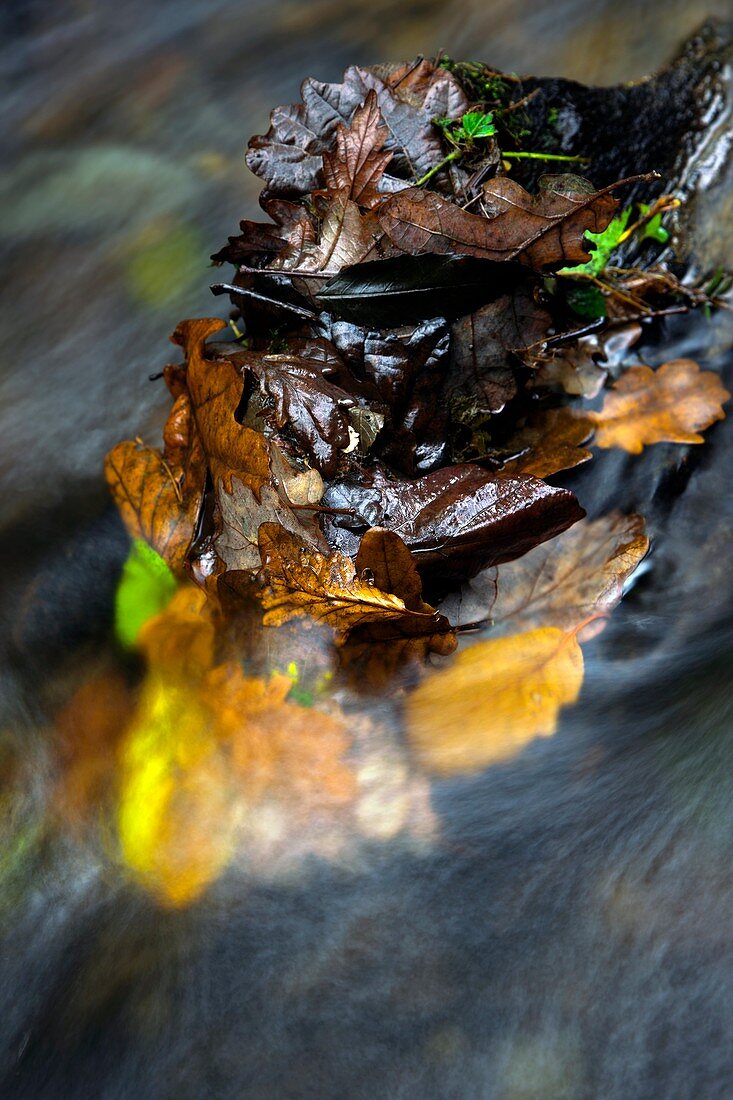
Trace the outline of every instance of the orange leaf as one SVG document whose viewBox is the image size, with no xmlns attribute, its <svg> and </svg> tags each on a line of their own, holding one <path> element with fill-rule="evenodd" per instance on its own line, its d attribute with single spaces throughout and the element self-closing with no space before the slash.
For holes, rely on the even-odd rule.
<svg viewBox="0 0 733 1100">
<path fill-rule="evenodd" d="M 535 738 L 555 733 L 560 707 L 576 702 L 583 682 L 583 656 L 574 634 L 552 627 L 546 627 L 483 642 L 462 651 L 449 668 L 429 676 L 407 699 L 405 716 L 409 741 L 421 764 L 430 771 L 445 776 L 479 771 L 492 764 L 510 759 Z"/>
<path fill-rule="evenodd" d="M 586 414 L 596 429 L 595 443 L 602 448 L 619 447 L 633 454 L 641 453 L 645 445 L 658 442 L 703 443 L 701 431 L 725 416 L 722 406 L 730 397 L 717 374 L 708 371 L 702 372 L 697 363 L 687 358 L 667 362 L 655 371 L 644 365 L 632 367 L 624 373 L 607 396 L 601 411 Z"/>
<path fill-rule="evenodd" d="M 512 436 L 506 445 L 507 449 L 525 452 L 505 463 L 498 473 L 499 477 L 513 477 L 519 474 L 532 475 L 541 478 L 578 465 L 591 459 L 592 455 L 590 451 L 580 446 L 591 436 L 592 428 L 583 420 L 578 418 L 566 408 L 544 410 L 534 417 L 530 423 Z"/>
<path fill-rule="evenodd" d="M 205 342 L 208 337 L 226 327 L 226 321 L 214 318 L 183 321 L 175 330 L 172 340 L 183 348 L 186 358 L 186 378 L 194 413 L 215 486 L 222 479 L 228 491 L 232 491 L 232 475 L 236 476 L 257 494 L 270 477 L 268 444 L 263 434 L 238 423 L 235 414 L 241 400 L 244 386 L 242 374 L 228 358 L 207 358 Z"/>
<path fill-rule="evenodd" d="M 405 634 L 435 633 L 440 617 L 431 608 L 427 612 L 410 610 L 401 598 L 382 591 L 367 579 L 358 576 L 352 559 L 337 551 L 329 556 L 303 546 L 303 541 L 279 524 L 263 523 L 259 530 L 259 545 L 263 568 L 268 584 L 261 599 L 266 610 L 264 624 L 278 626 L 297 616 L 307 615 L 334 628 L 337 633 L 337 641 L 343 641 L 353 629 L 371 624 L 391 622 L 400 627 Z"/>
</svg>

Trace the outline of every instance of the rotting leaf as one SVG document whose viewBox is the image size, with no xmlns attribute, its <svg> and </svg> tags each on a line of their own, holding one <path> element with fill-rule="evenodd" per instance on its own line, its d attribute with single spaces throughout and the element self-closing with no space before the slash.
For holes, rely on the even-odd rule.
<svg viewBox="0 0 733 1100">
<path fill-rule="evenodd" d="M 516 261 L 539 270 L 562 263 L 587 260 L 586 230 L 600 232 L 606 228 L 618 204 L 607 189 L 597 193 L 588 181 L 570 174 L 563 176 L 544 176 L 537 195 L 531 195 L 515 181 L 504 177 L 496 178 L 483 186 L 484 216 L 464 210 L 435 193 L 414 188 L 390 197 L 378 210 L 380 224 L 395 246 L 411 254 L 431 253 L 470 256 L 493 261 Z"/>
<path fill-rule="evenodd" d="M 551 736 L 556 730 L 560 709 L 577 701 L 584 675 L 582 653 L 574 633 L 551 627 L 543 627 L 478 643 L 459 653 L 450 666 L 429 676 L 406 698 L 405 715 L 408 741 L 420 765 L 436 775 L 447 776 L 475 773 L 493 764 L 510 760 L 535 738 Z"/>
<path fill-rule="evenodd" d="M 455 420 L 464 421 L 466 408 L 471 410 L 471 420 L 500 412 L 518 392 L 517 368 L 519 361 L 513 354 L 526 346 L 537 343 L 545 337 L 552 320 L 546 309 L 536 303 L 528 290 L 521 289 L 512 295 L 505 295 L 454 322 L 451 332 L 451 368 L 446 384 L 446 395 Z"/>
<path fill-rule="evenodd" d="M 612 513 L 599 519 L 581 521 L 571 528 L 516 560 L 485 570 L 467 584 L 461 594 L 449 596 L 440 607 L 457 623 L 490 621 L 494 630 L 506 633 L 548 626 L 569 630 L 607 615 L 621 599 L 624 585 L 648 551 L 649 544 L 642 516 Z"/>
<path fill-rule="evenodd" d="M 582 419 L 577 417 L 566 407 L 543 410 L 531 417 L 527 424 L 516 432 L 505 445 L 507 449 L 521 452 L 517 457 L 505 462 L 497 475 L 513 477 L 519 474 L 529 474 L 539 478 L 544 478 L 560 471 L 572 468 L 591 459 L 592 452 L 581 446 L 592 434 L 592 428 Z"/>
</svg>

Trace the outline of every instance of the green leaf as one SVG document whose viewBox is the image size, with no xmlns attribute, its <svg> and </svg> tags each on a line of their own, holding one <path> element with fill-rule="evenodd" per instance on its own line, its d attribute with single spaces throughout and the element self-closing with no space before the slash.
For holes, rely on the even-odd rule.
<svg viewBox="0 0 733 1100">
<path fill-rule="evenodd" d="M 144 540 L 136 539 L 124 564 L 115 597 L 115 616 L 114 627 L 117 640 L 125 648 L 131 648 L 135 645 L 142 626 L 167 606 L 176 589 L 176 579 L 165 562 Z"/>
<path fill-rule="evenodd" d="M 581 318 L 593 320 L 606 316 L 606 304 L 604 296 L 597 287 L 579 284 L 573 286 L 567 291 L 566 298 L 568 305 Z"/>
<path fill-rule="evenodd" d="M 493 114 L 490 112 L 486 113 L 474 111 L 463 115 L 461 122 L 461 128 L 463 132 L 463 137 L 470 141 L 491 137 L 497 132 L 493 122 Z"/>
<path fill-rule="evenodd" d="M 662 213 L 660 210 L 642 229 L 640 240 L 652 239 L 662 244 L 666 244 L 669 239 L 669 232 L 661 225 Z M 638 206 L 641 217 L 647 216 L 651 208 L 649 204 L 639 202 Z"/>
<path fill-rule="evenodd" d="M 572 267 L 560 269 L 559 274 L 580 274 L 585 273 L 596 277 L 603 272 L 612 253 L 619 244 L 628 224 L 631 214 L 631 208 L 627 208 L 619 215 L 613 218 L 605 230 L 599 234 L 586 230 L 585 237 L 596 246 L 587 262 Z"/>
</svg>

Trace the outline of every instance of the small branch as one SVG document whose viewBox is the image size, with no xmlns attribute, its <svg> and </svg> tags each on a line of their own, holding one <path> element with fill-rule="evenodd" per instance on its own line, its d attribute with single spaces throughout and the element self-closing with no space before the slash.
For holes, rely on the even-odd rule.
<svg viewBox="0 0 733 1100">
<path fill-rule="evenodd" d="M 534 159 L 546 161 L 556 161 L 587 164 L 591 163 L 591 158 L 587 157 L 556 154 L 547 154 L 535 152 L 530 152 L 517 151 L 513 152 L 501 152 L 502 159 Z"/>
<path fill-rule="evenodd" d="M 426 183 L 441 170 L 449 164 L 461 158 L 463 154 L 460 149 L 454 149 L 443 158 L 439 163 L 429 170 L 419 179 L 415 182 L 414 186 L 420 187 Z"/>
</svg>

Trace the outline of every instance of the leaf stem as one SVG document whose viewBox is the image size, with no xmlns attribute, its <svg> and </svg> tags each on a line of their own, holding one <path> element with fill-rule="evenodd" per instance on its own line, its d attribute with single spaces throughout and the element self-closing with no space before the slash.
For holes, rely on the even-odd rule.
<svg viewBox="0 0 733 1100">
<path fill-rule="evenodd" d="M 557 161 L 589 164 L 591 158 L 576 155 L 548 154 L 535 152 L 515 151 L 513 152 L 502 152 L 502 159 L 536 159 L 548 161 Z"/>
<path fill-rule="evenodd" d="M 421 186 L 426 183 L 443 168 L 450 163 L 459 159 L 463 154 L 462 150 L 456 148 L 449 153 L 436 165 L 425 173 L 421 178 L 417 180 L 414 186 Z"/>
</svg>

